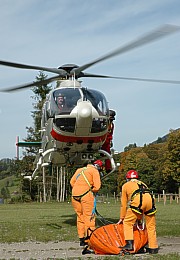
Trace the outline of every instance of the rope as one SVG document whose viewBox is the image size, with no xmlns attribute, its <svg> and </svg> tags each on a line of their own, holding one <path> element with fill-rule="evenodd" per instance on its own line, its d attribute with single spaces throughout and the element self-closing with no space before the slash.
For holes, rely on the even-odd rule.
<svg viewBox="0 0 180 260">
<path fill-rule="evenodd" d="M 101 223 L 104 225 L 110 224 L 114 224 L 114 222 L 112 222 L 104 218 L 97 210 L 97 208 L 95 208 L 95 211 L 96 215 Z"/>
</svg>

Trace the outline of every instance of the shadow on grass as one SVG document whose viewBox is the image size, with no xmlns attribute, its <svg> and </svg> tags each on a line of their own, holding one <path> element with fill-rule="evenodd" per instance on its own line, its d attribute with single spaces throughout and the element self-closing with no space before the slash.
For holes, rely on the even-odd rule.
<svg viewBox="0 0 180 260">
<path fill-rule="evenodd" d="M 47 223 L 49 224 L 45 224 L 48 226 L 55 229 L 62 229 L 62 226 L 55 223 Z"/>
<path fill-rule="evenodd" d="M 62 222 L 71 226 L 76 226 L 76 214 L 72 214 L 70 215 L 62 215 L 63 219 L 64 218 L 66 219 Z"/>
<path fill-rule="evenodd" d="M 96 216 L 96 226 L 101 226 L 110 224 L 114 224 L 118 222 L 119 220 L 120 219 L 106 218 L 101 217 L 103 216 L 99 217 L 101 216 Z M 62 222 L 64 223 L 72 226 L 76 226 L 76 214 L 71 214 L 73 215 L 62 215 L 63 219 L 64 218 L 66 219 Z"/>
<path fill-rule="evenodd" d="M 102 217 L 96 216 L 96 226 L 100 227 L 101 226 L 111 224 L 115 224 L 120 220 L 118 219 L 108 218 L 104 218 Z"/>
</svg>

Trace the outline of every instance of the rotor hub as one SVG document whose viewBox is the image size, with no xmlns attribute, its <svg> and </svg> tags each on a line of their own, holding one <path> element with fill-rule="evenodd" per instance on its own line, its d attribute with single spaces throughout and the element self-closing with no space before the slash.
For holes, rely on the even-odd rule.
<svg viewBox="0 0 180 260">
<path fill-rule="evenodd" d="M 73 69 L 78 68 L 79 68 L 79 66 L 75 64 L 67 64 L 63 65 L 59 67 L 58 68 L 58 69 L 62 69 L 66 71 L 66 72 L 70 74 Z"/>
</svg>

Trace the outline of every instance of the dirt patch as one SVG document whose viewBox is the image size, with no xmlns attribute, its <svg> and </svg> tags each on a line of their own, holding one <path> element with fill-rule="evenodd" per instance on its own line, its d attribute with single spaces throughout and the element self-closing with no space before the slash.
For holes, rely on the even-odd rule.
<svg viewBox="0 0 180 260">
<path fill-rule="evenodd" d="M 103 255 L 102 257 L 91 254 L 82 256 L 81 251 L 82 253 L 82 248 L 80 248 L 78 242 L 50 242 L 46 243 L 36 242 L 23 242 L 21 243 L 16 243 L 8 244 L 6 243 L 0 244 L 0 259 L 4 259 L 11 260 L 9 259 L 27 260 L 34 259 L 38 260 L 57 259 L 77 259 L 94 258 L 103 259 Z M 174 237 L 170 238 L 162 237 L 157 239 L 160 247 L 159 254 L 178 253 L 180 256 L 180 237 Z"/>
</svg>

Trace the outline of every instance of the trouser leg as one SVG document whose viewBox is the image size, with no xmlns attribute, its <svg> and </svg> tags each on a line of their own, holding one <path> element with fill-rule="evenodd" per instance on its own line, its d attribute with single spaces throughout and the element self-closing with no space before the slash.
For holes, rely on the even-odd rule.
<svg viewBox="0 0 180 260">
<path fill-rule="evenodd" d="M 135 213 L 129 208 L 126 213 L 126 215 L 123 222 L 124 230 L 124 234 L 125 240 L 134 240 L 133 235 L 133 226 L 135 223 L 138 217 L 136 213 Z"/>
<path fill-rule="evenodd" d="M 88 229 L 93 230 L 95 229 L 95 216 L 92 216 L 92 212 L 94 207 L 94 197 L 92 193 L 90 192 L 88 193 L 84 196 L 83 195 L 82 201 L 81 199 L 83 213 L 85 226 L 85 236 L 89 235 L 88 234 Z"/>
<path fill-rule="evenodd" d="M 83 238 L 85 235 L 85 225 L 83 213 L 81 202 L 77 201 L 72 198 L 72 205 L 77 215 L 77 230 L 79 238 Z"/>
<path fill-rule="evenodd" d="M 157 238 L 156 233 L 156 227 L 155 214 L 148 216 L 146 215 L 145 217 L 146 221 L 146 225 L 148 234 L 148 238 L 149 248 L 154 248 L 152 249 L 158 248 Z"/>
</svg>

